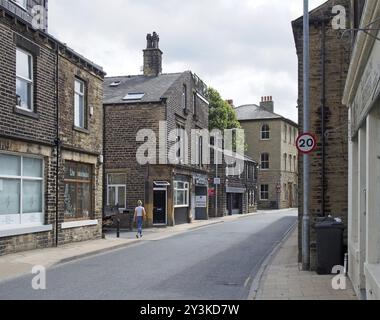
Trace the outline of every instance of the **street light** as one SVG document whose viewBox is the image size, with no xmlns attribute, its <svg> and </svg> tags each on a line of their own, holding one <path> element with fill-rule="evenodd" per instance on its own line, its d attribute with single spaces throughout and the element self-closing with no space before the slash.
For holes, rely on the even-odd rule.
<svg viewBox="0 0 380 320">
<path fill-rule="evenodd" d="M 309 155 L 305 154 L 303 157 L 303 200 L 302 243 L 302 268 L 305 272 L 310 269 L 310 227 L 309 204 Z M 309 44 L 309 4 L 308 0 L 304 0 L 303 30 L 303 132 L 309 132 L 309 77 L 310 73 L 309 66 L 310 61 Z"/>
</svg>

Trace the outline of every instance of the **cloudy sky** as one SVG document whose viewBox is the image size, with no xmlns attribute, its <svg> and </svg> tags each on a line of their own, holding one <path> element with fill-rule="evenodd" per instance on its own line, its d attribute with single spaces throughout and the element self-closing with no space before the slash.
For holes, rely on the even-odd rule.
<svg viewBox="0 0 380 320">
<path fill-rule="evenodd" d="M 259 103 L 262 95 L 273 96 L 275 103 L 275 111 L 297 122 L 297 65 L 296 54 L 290 22 L 303 14 L 303 0 L 138 0 L 56 0 L 49 2 L 49 32 L 72 48 L 103 67 L 109 76 L 139 74 L 142 64 L 142 50 L 146 45 L 146 34 L 155 31 L 160 34 L 160 48 L 164 53 L 163 72 L 167 73 L 191 70 L 200 76 L 206 83 L 219 91 L 225 99 L 233 99 L 236 106 L 253 103 Z M 310 0 L 310 9 L 320 5 L 325 0 Z"/>
</svg>

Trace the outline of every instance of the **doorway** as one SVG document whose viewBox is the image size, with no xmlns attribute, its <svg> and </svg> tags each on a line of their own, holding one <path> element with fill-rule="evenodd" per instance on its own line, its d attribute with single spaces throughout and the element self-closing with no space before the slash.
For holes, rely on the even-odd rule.
<svg viewBox="0 0 380 320">
<path fill-rule="evenodd" d="M 167 225 L 167 190 L 165 189 L 154 189 L 153 194 L 153 224 L 156 225 Z"/>
<path fill-rule="evenodd" d="M 293 202 L 294 198 L 293 193 L 293 187 L 292 183 L 289 183 L 288 186 L 289 194 L 288 198 L 289 202 L 289 208 L 293 208 Z"/>
</svg>

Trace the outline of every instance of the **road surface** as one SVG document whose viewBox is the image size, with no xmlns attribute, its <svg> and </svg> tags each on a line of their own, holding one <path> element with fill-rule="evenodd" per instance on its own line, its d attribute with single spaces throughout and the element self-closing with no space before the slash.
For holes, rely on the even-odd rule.
<svg viewBox="0 0 380 320">
<path fill-rule="evenodd" d="M 106 300 L 110 299 L 135 300 L 139 299 L 158 300 L 244 300 L 248 298 L 252 282 L 264 260 L 297 220 L 296 210 L 260 214 L 206 227 L 157 241 L 146 241 L 121 249 L 59 265 L 47 270 L 46 280 L 47 290 L 34 290 L 31 285 L 33 274 L 0 283 L 0 299 L 55 299 L 72 300 L 95 299 Z"/>
</svg>

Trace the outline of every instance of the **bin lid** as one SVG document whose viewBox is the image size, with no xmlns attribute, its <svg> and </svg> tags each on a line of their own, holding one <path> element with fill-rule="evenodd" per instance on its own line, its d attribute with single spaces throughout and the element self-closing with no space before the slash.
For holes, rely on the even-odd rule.
<svg viewBox="0 0 380 320">
<path fill-rule="evenodd" d="M 329 220 L 317 223 L 316 222 L 315 228 L 318 229 L 345 229 L 345 227 L 343 223 L 342 222 L 338 222 L 334 220 Z"/>
</svg>

